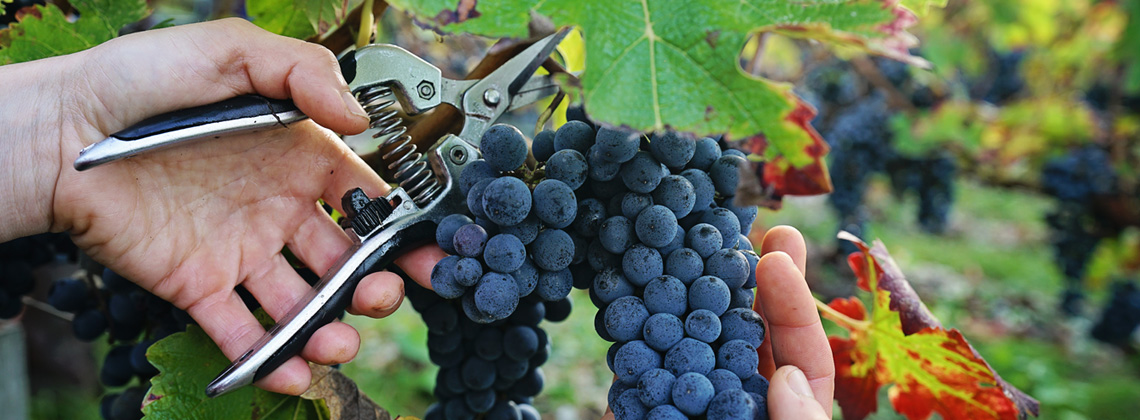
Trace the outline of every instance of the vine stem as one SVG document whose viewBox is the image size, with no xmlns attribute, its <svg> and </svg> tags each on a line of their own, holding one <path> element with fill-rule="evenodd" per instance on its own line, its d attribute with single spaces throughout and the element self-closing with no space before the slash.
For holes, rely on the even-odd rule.
<svg viewBox="0 0 1140 420">
<path fill-rule="evenodd" d="M 852 331 L 867 331 L 870 327 L 872 322 L 865 320 L 856 320 L 832 308 L 818 299 L 814 299 L 817 308 L 822 314 L 826 318 Z"/>
<path fill-rule="evenodd" d="M 58 310 L 46 303 L 37 300 L 28 296 L 23 296 L 21 300 L 26 306 L 37 309 L 48 314 L 69 322 L 73 321 L 74 315 L 69 313 Z"/>
<path fill-rule="evenodd" d="M 360 48 L 368 45 L 371 41 L 374 30 L 374 14 L 372 13 L 374 2 L 374 0 L 365 0 L 361 10 L 360 23 L 359 31 L 357 36 L 356 47 Z"/>
</svg>

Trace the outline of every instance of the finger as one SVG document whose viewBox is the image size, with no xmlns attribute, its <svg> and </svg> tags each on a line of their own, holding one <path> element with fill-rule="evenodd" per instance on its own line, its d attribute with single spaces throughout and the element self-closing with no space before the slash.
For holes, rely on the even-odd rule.
<svg viewBox="0 0 1140 420">
<path fill-rule="evenodd" d="M 806 379 L 805 374 L 794 366 L 788 365 L 777 370 L 771 379 L 767 398 L 769 418 L 773 420 L 826 420 L 831 418 L 820 402 L 815 398 L 812 388 Z M 826 405 L 830 407 L 830 402 Z"/>
<path fill-rule="evenodd" d="M 791 226 L 775 226 L 767 232 L 762 240 L 760 256 L 773 251 L 781 251 L 787 254 L 792 259 L 802 275 L 806 275 L 806 260 L 807 256 L 805 240 L 800 232 Z"/>
<path fill-rule="evenodd" d="M 235 360 L 259 339 L 265 332 L 254 316 L 248 311 L 236 292 L 230 291 L 213 294 L 190 305 L 186 310 L 195 319 L 206 334 L 216 343 L 228 359 Z M 273 392 L 298 395 L 308 388 L 311 378 L 311 373 L 306 362 L 299 357 L 292 357 L 256 384 L 263 389 Z"/>
<path fill-rule="evenodd" d="M 431 272 L 437 262 L 448 255 L 434 244 L 419 247 L 403 255 L 395 260 L 396 264 L 410 277 L 420 285 L 431 290 L 431 283 L 430 278 Z"/>
<path fill-rule="evenodd" d="M 366 276 L 359 284 L 354 294 L 352 304 L 348 311 L 355 315 L 362 315 L 374 318 L 382 318 L 389 315 L 399 308 L 404 296 L 404 283 L 401 277 L 391 272 L 378 272 Z"/>
<path fill-rule="evenodd" d="M 767 341 L 771 342 L 772 359 L 776 366 L 793 365 L 802 369 L 816 396 L 827 412 L 830 412 L 835 373 L 832 355 L 818 312 L 815 308 L 815 301 L 799 269 L 788 255 L 780 251 L 773 251 L 762 256 L 757 266 L 758 300 L 763 302 L 763 316 L 769 325 Z"/>
<path fill-rule="evenodd" d="M 278 255 L 265 264 L 266 269 L 251 276 L 243 284 L 258 301 L 268 314 L 275 320 L 282 320 L 297 302 L 311 289 L 282 256 Z M 353 328 L 345 324 L 333 322 L 318 329 L 305 345 L 301 353 L 304 358 L 322 364 L 333 364 L 345 362 L 354 357 L 359 347 L 359 335 Z"/>
<path fill-rule="evenodd" d="M 310 270 L 319 275 L 324 275 L 351 245 L 351 241 L 343 229 L 318 205 L 314 204 L 308 216 L 304 216 L 303 220 L 286 244 L 291 252 L 305 264 Z"/>
<path fill-rule="evenodd" d="M 781 251 L 791 256 L 802 276 L 806 271 L 806 245 L 802 236 L 797 229 L 787 226 L 776 226 L 766 232 L 760 247 L 760 256 L 775 251 Z M 759 359 L 759 373 L 769 378 L 777 368 L 772 354 L 772 340 L 764 340 L 758 349 Z M 763 314 L 763 301 L 758 295 L 754 301 L 753 309 L 757 312 Z M 771 331 L 765 318 L 765 331 Z"/>
<path fill-rule="evenodd" d="M 102 103 L 132 103 L 131 108 L 105 109 L 120 126 L 115 131 L 149 116 L 192 106 L 208 104 L 239 95 L 255 93 L 274 98 L 292 98 L 299 109 L 319 124 L 341 133 L 358 133 L 367 128 L 367 116 L 350 95 L 336 59 L 330 51 L 318 45 L 272 34 L 240 19 L 224 19 L 216 21 L 170 28 L 122 37 L 97 48 L 92 53 L 79 55 L 90 78 L 85 80 Z"/>
<path fill-rule="evenodd" d="M 302 350 L 301 355 L 304 359 L 323 365 L 332 365 L 350 362 L 356 355 L 360 346 L 360 337 L 358 331 L 350 325 L 335 320 L 316 331 Z"/>
</svg>

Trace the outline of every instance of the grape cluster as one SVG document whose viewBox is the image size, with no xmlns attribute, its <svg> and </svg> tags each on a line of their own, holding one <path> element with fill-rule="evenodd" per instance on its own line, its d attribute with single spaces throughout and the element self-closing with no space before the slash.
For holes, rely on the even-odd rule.
<svg viewBox="0 0 1140 420">
<path fill-rule="evenodd" d="M 754 297 L 756 256 L 747 237 L 757 209 L 734 204 L 734 196 L 747 160 L 738 150 L 723 151 L 711 137 L 697 140 L 670 131 L 644 140 L 640 134 L 602 128 L 597 131 L 593 144 L 583 145 L 591 157 L 585 189 L 597 202 L 594 220 L 602 220 L 595 230 L 582 231 L 587 241 L 586 262 L 595 274 L 589 287 L 591 299 L 598 308 L 594 323 L 600 338 L 613 342 L 606 361 L 617 377 L 609 392 L 609 403 L 617 419 L 661 419 L 703 417 L 711 419 L 766 418 L 766 380 L 757 373 L 757 350 L 764 337 L 763 320 L 751 309 Z M 566 149 L 555 143 L 555 155 Z"/>
<path fill-rule="evenodd" d="M 1134 335 L 1140 325 L 1140 290 L 1134 281 L 1120 281 L 1113 284 L 1110 301 L 1102 313 L 1098 321 L 1091 330 L 1092 337 L 1100 341 L 1127 349 L 1133 348 Z"/>
<path fill-rule="evenodd" d="M 100 383 L 109 388 L 125 388 L 118 392 L 109 393 L 102 398 L 101 413 L 104 419 L 111 420 L 138 419 L 142 417 L 141 407 L 149 385 L 149 379 L 159 372 L 147 359 L 146 351 L 152 344 L 169 335 L 184 330 L 187 323 L 194 322 L 186 313 L 160 298 L 142 289 L 127 279 L 108 269 L 104 269 L 100 275 L 71 277 L 56 280 L 49 291 L 48 302 L 56 309 L 74 314 L 72 324 L 74 336 L 83 341 L 94 341 L 105 334 L 109 335 L 112 346 L 104 360 L 99 373 Z"/>
<path fill-rule="evenodd" d="M 885 173 L 890 176 L 894 193 L 899 196 L 914 192 L 920 201 L 916 220 L 925 231 L 938 234 L 944 232 L 954 197 L 954 182 L 957 172 L 957 161 L 951 156 L 939 153 L 922 156 L 907 156 L 894 148 L 890 120 L 896 112 L 887 106 L 886 91 L 862 78 L 848 63 L 836 62 L 816 67 L 807 73 L 797 92 L 820 111 L 811 123 L 824 137 L 831 148 L 828 165 L 834 189 L 828 200 L 839 219 L 838 228 L 862 237 L 867 229 L 868 215 L 864 205 L 865 191 L 874 173 Z M 898 94 L 910 97 L 911 105 L 919 109 L 930 109 L 942 100 L 936 92 L 912 77 L 907 64 L 876 57 L 873 62 L 883 80 Z M 855 251 L 854 246 L 845 241 L 838 241 L 840 255 Z"/>
<path fill-rule="evenodd" d="M 442 219 L 435 232 L 438 245 L 450 254 L 435 265 L 430 278 L 435 293 L 412 298 L 413 305 L 422 314 L 429 330 L 428 348 L 433 362 L 441 368 L 435 391 L 439 402 L 428 411 L 427 418 L 473 418 L 478 415 L 503 419 L 538 418 L 538 412 L 529 404 L 543 386 L 542 364 L 549 358 L 549 338 L 539 324 L 544 318 L 558 322 L 569 316 L 571 303 L 568 297 L 575 281 L 570 266 L 580 260 L 577 234 L 571 226 L 578 218 L 579 203 L 573 190 L 582 184 L 563 174 L 573 169 L 575 156 L 565 156 L 563 165 L 547 166 L 545 179 L 525 165 L 529 149 L 524 135 L 512 126 L 499 124 L 490 128 L 480 140 L 483 157 L 470 163 L 457 182 L 466 199 L 469 214 L 452 214 Z M 563 140 L 572 142 L 574 133 L 565 130 Z"/>
<path fill-rule="evenodd" d="M 74 260 L 76 249 L 65 234 L 43 234 L 19 238 L 0 244 L 0 320 L 13 318 L 20 314 L 24 307 L 22 297 L 32 292 L 35 285 L 34 269 L 58 258 L 69 258 Z"/>
<path fill-rule="evenodd" d="M 1095 146 L 1090 145 L 1070 150 L 1066 154 L 1050 160 L 1043 167 L 1041 177 L 1043 189 L 1057 200 L 1056 207 L 1046 217 L 1046 222 L 1051 232 L 1051 241 L 1055 261 L 1069 284 L 1061 306 L 1065 313 L 1074 315 L 1079 313 L 1081 297 L 1080 286 L 1087 266 L 1105 230 L 1095 212 L 1094 205 L 1097 197 L 1114 194 L 1119 188 L 1116 175 L 1107 152 Z"/>
<path fill-rule="evenodd" d="M 549 340 L 538 324 L 544 318 L 557 322 L 570 314 L 568 295 L 573 288 L 587 289 L 597 308 L 596 329 L 601 337 L 614 343 L 607 360 L 619 379 L 611 388 L 610 403 L 618 418 L 741 418 L 766 417 L 766 380 L 757 373 L 757 351 L 764 337 L 763 321 L 751 310 L 757 257 L 747 237 L 757 208 L 733 203 L 741 171 L 748 167 L 743 152 L 724 150 L 711 138 L 696 140 L 671 131 L 645 139 L 642 134 L 593 126 L 587 121 L 573 120 L 554 131 L 544 131 L 534 136 L 528 165 L 525 137 L 512 127 L 497 124 L 480 139 L 484 158 L 471 163 L 458 179 L 470 213 L 447 216 L 437 227 L 436 242 L 450 254 L 434 267 L 431 281 L 435 293 L 421 293 L 411 285 L 408 296 L 429 327 L 429 355 L 441 368 L 435 392 L 440 401 L 429 409 L 427 418 L 537 418 L 530 403 L 542 386 L 541 365 L 549 355 Z"/>
<path fill-rule="evenodd" d="M 411 281 L 405 281 L 406 296 L 415 310 L 420 313 L 429 331 L 427 344 L 431 361 L 439 366 L 434 393 L 438 401 L 427 409 L 425 420 L 448 419 L 474 419 L 480 416 L 485 419 L 512 420 L 539 420 L 539 414 L 531 404 L 535 396 L 543 389 L 545 379 L 541 366 L 550 356 L 551 346 L 549 338 L 539 324 L 542 320 L 561 321 L 569 315 L 568 301 L 545 302 L 534 296 L 522 299 L 513 314 L 505 319 L 484 323 L 477 322 L 466 316 L 459 300 L 445 299 Z"/>
</svg>

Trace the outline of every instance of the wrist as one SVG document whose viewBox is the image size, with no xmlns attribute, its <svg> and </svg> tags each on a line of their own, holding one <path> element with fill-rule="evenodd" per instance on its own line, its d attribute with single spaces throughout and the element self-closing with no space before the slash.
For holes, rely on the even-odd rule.
<svg viewBox="0 0 1140 420">
<path fill-rule="evenodd" d="M 64 126 L 63 111 L 70 108 L 62 76 L 70 61 L 66 56 L 36 61 L 0 66 L 0 80 L 10 81 L 0 84 L 0 127 L 4 127 L 0 140 L 0 206 L 4 219 L 0 226 L 0 242 L 51 230 L 54 223 L 54 194 L 61 169 L 61 149 Z"/>
</svg>

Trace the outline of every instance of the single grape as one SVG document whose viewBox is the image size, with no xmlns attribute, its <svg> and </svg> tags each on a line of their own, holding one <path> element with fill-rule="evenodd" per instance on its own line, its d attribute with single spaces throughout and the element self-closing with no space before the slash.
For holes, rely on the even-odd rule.
<svg viewBox="0 0 1140 420">
<path fill-rule="evenodd" d="M 477 224 L 468 224 L 457 229 L 453 241 L 454 246 L 459 255 L 466 257 L 477 258 L 482 254 L 486 243 L 488 239 L 488 233 L 483 227 Z"/>
<path fill-rule="evenodd" d="M 746 341 L 737 339 L 728 341 L 721 345 L 716 357 L 716 367 L 728 370 L 736 374 L 737 376 L 747 378 L 752 374 L 756 373 L 759 361 L 756 348 Z"/>
<path fill-rule="evenodd" d="M 643 336 L 645 341 L 648 346 L 660 352 L 665 352 L 677 344 L 685 335 L 684 327 L 682 321 L 676 316 L 666 313 L 657 313 L 649 317 L 645 322 L 643 329 Z"/>
<path fill-rule="evenodd" d="M 716 420 L 752 419 L 757 409 L 755 403 L 749 394 L 743 390 L 735 389 L 731 389 L 720 393 L 710 400 L 707 406 L 707 420 Z"/>
<path fill-rule="evenodd" d="M 507 274 L 491 272 L 484 274 L 475 288 L 474 299 L 477 308 L 495 319 L 503 319 L 513 313 L 519 302 L 517 283 Z"/>
<path fill-rule="evenodd" d="M 703 414 L 714 396 L 714 389 L 710 381 L 704 375 L 693 372 L 690 372 L 677 376 L 671 393 L 674 405 L 682 412 L 691 416 L 697 416 Z M 737 418 L 742 419 L 751 417 L 745 416 Z"/>
<path fill-rule="evenodd" d="M 466 203 L 471 215 L 477 218 L 482 218 L 486 216 L 483 206 L 483 197 L 487 186 L 497 178 L 489 177 L 488 178 L 484 178 L 472 185 L 466 196 Z"/>
<path fill-rule="evenodd" d="M 584 183 L 587 178 L 588 172 L 588 164 L 583 154 L 573 149 L 568 149 L 564 150 L 560 150 L 551 156 L 546 165 L 546 171 L 547 179 L 554 179 L 562 181 L 573 190 L 577 190 Z"/>
<path fill-rule="evenodd" d="M 637 385 L 637 389 L 641 402 L 647 407 L 651 408 L 671 403 L 671 393 L 672 387 L 676 377 L 668 371 L 660 368 L 656 368 L 643 373 L 638 380 Z"/>
<path fill-rule="evenodd" d="M 434 266 L 430 277 L 433 290 L 441 297 L 448 299 L 453 299 L 461 297 L 465 293 L 466 288 L 459 284 L 455 275 L 455 270 L 460 257 L 456 256 L 449 256 L 443 258 Z"/>
<path fill-rule="evenodd" d="M 651 247 L 658 248 L 668 245 L 676 235 L 677 218 L 671 210 L 661 205 L 653 205 L 643 210 L 637 217 L 635 224 L 635 231 L 639 239 L 645 244 Z"/>
<path fill-rule="evenodd" d="M 671 210 L 677 219 L 687 216 L 694 207 L 696 203 L 697 195 L 694 187 L 688 179 L 681 175 L 669 175 L 664 177 L 652 194 L 653 202 L 662 205 Z"/>
<path fill-rule="evenodd" d="M 536 216 L 549 227 L 560 229 L 570 226 L 576 217 L 577 205 L 577 199 L 572 189 L 560 180 L 547 179 L 540 182 L 533 191 L 533 211 Z"/>
<path fill-rule="evenodd" d="M 641 339 L 645 322 L 650 315 L 641 299 L 635 296 L 625 296 L 615 300 L 606 307 L 604 314 L 604 323 L 605 329 L 616 341 L 627 342 Z"/>
<path fill-rule="evenodd" d="M 631 160 L 622 165 L 620 176 L 624 184 L 629 190 L 640 193 L 647 194 L 653 191 L 666 174 L 666 170 L 662 166 L 662 165 L 647 152 L 641 151 L 636 154 Z"/>
<path fill-rule="evenodd" d="M 567 232 L 557 229 L 547 229 L 540 232 L 531 246 L 530 253 L 537 267 L 549 271 L 558 271 L 567 268 L 573 260 L 575 251 L 573 241 Z"/>
<path fill-rule="evenodd" d="M 740 180 L 740 169 L 746 167 L 746 158 L 732 154 L 725 154 L 716 160 L 711 166 L 708 171 L 717 192 L 723 196 L 735 196 Z"/>
<path fill-rule="evenodd" d="M 70 278 L 62 278 L 53 282 L 48 295 L 48 303 L 55 308 L 61 311 L 70 312 L 77 312 L 85 307 L 88 303 L 88 286 L 86 282 L 80 279 Z"/>
<path fill-rule="evenodd" d="M 637 133 L 606 128 L 602 128 L 597 131 L 596 140 L 596 144 L 601 154 L 607 161 L 617 163 L 623 163 L 631 159 L 637 153 L 641 136 Z"/>
<path fill-rule="evenodd" d="M 633 192 L 628 192 L 621 196 L 621 215 L 631 220 L 636 220 L 640 213 L 647 208 L 653 205 L 652 195 Z"/>
<path fill-rule="evenodd" d="M 674 277 L 666 275 L 661 275 L 649 281 L 644 288 L 644 300 L 646 307 L 651 314 L 662 313 L 667 313 L 679 317 L 684 315 L 688 307 L 687 287 L 678 279 Z"/>
<path fill-rule="evenodd" d="M 687 167 L 697 169 L 701 171 L 708 171 L 711 166 L 722 154 L 720 147 L 714 139 L 706 137 L 696 141 L 693 157 L 689 161 Z"/>
<path fill-rule="evenodd" d="M 459 182 L 460 192 L 465 196 L 469 193 L 471 189 L 475 184 L 484 179 L 493 179 L 498 176 L 498 173 L 489 163 L 482 159 L 478 159 L 471 162 L 465 167 L 459 178 Z"/>
<path fill-rule="evenodd" d="M 690 248 L 680 248 L 670 253 L 665 262 L 664 273 L 677 278 L 687 285 L 691 285 L 694 280 L 702 275 L 704 271 L 704 261 L 698 253 Z"/>
<path fill-rule="evenodd" d="M 508 234 L 501 234 L 491 237 L 487 242 L 483 254 L 483 258 L 489 268 L 500 273 L 509 273 L 514 271 L 521 267 L 527 256 L 525 247 L 522 243 L 516 236 Z"/>
<path fill-rule="evenodd" d="M 569 269 L 563 269 L 556 271 L 544 271 L 539 273 L 538 283 L 534 291 L 534 294 L 545 301 L 555 301 L 563 299 L 567 297 L 573 288 L 573 281 L 572 274 Z"/>
<path fill-rule="evenodd" d="M 763 341 L 765 331 L 762 318 L 754 311 L 750 309 L 740 308 L 727 310 L 721 317 L 722 331 L 721 337 L 717 341 L 721 343 L 738 339 L 746 341 L 754 347 L 759 347 Z"/>
<path fill-rule="evenodd" d="M 706 343 L 713 343 L 719 336 L 721 332 L 721 326 L 719 316 L 715 313 L 706 309 L 697 309 L 688 314 L 685 320 L 685 335 Z"/>
<path fill-rule="evenodd" d="M 539 273 L 531 258 L 525 258 L 523 262 L 518 269 L 511 273 L 511 277 L 515 280 L 520 298 L 531 294 L 537 286 Z"/>
<path fill-rule="evenodd" d="M 528 215 L 519 223 L 512 226 L 504 226 L 500 227 L 500 233 L 514 235 L 521 241 L 523 245 L 529 245 L 536 238 L 541 227 L 541 222 L 533 213 Z"/>
<path fill-rule="evenodd" d="M 572 312 L 573 300 L 569 298 L 565 298 L 554 301 L 545 302 L 545 320 L 553 322 L 561 322 L 567 319 Z"/>
<path fill-rule="evenodd" d="M 624 344 L 617 352 L 614 359 L 615 373 L 619 380 L 629 386 L 635 386 L 639 378 L 646 372 L 652 369 L 660 368 L 662 361 L 660 354 L 651 348 L 644 341 L 636 340 Z"/>
<path fill-rule="evenodd" d="M 749 277 L 749 263 L 744 254 L 739 251 L 727 248 L 716 251 L 713 255 L 708 257 L 705 263 L 705 274 L 719 278 L 727 284 L 729 288 L 741 288 Z"/>
<path fill-rule="evenodd" d="M 717 227 L 707 223 L 700 223 L 690 228 L 686 234 L 685 242 L 685 246 L 695 251 L 702 258 L 707 258 L 711 256 L 718 250 L 722 248 L 723 242 L 723 237 Z"/>
<path fill-rule="evenodd" d="M 575 150 L 584 155 L 594 142 L 595 133 L 593 127 L 581 121 L 569 121 L 563 125 L 555 132 L 554 143 L 554 148 L 559 151 L 569 149 Z"/>
<path fill-rule="evenodd" d="M 664 368 L 669 370 L 676 375 L 681 375 L 688 372 L 694 372 L 704 376 L 714 369 L 716 360 L 715 354 L 709 344 L 686 336 L 666 352 L 664 359 Z"/>
<path fill-rule="evenodd" d="M 503 343 L 504 353 L 513 360 L 520 361 L 527 361 L 538 351 L 539 345 L 539 336 L 534 328 L 526 326 L 514 326 L 507 329 L 503 336 Z"/>
<path fill-rule="evenodd" d="M 640 400 L 638 389 L 628 389 L 619 396 L 611 405 L 615 420 L 640 419 L 645 419 L 649 410 Z"/>
<path fill-rule="evenodd" d="M 724 369 L 715 369 L 707 375 L 711 383 L 713 384 L 715 393 L 718 394 L 726 390 L 733 389 L 742 389 L 742 382 L 739 376 L 732 372 Z"/>
<path fill-rule="evenodd" d="M 506 226 L 511 226 L 522 222 L 529 213 L 532 205 L 532 198 L 531 191 L 522 180 L 512 177 L 501 177 L 488 184 L 483 195 L 483 208 L 487 218 L 499 225 Z"/>
<path fill-rule="evenodd" d="M 625 253 L 622 259 L 622 267 L 623 273 L 628 281 L 635 286 L 639 287 L 643 287 L 652 279 L 663 274 L 663 261 L 659 252 L 655 249 L 646 246 L 642 244 L 636 244 L 629 248 Z"/>
<path fill-rule="evenodd" d="M 595 181 L 610 181 L 616 178 L 620 171 L 621 167 L 621 163 L 608 161 L 600 150 L 597 145 L 593 145 L 585 155 L 589 166 L 589 179 Z"/>
<path fill-rule="evenodd" d="M 679 169 L 685 166 L 694 155 L 696 145 L 694 139 L 682 133 L 673 131 L 668 131 L 662 134 L 653 136 L 649 144 L 649 148 L 653 155 L 659 161 L 671 169 Z"/>
<path fill-rule="evenodd" d="M 457 262 L 453 274 L 455 282 L 464 287 L 471 287 L 476 285 L 484 273 L 482 264 L 478 258 L 461 257 Z"/>
<path fill-rule="evenodd" d="M 649 411 L 646 418 L 656 420 L 688 420 L 688 417 L 679 410 L 674 405 L 661 405 L 656 407 L 655 407 Z"/>
<path fill-rule="evenodd" d="M 535 135 L 532 144 L 532 152 L 537 162 L 545 162 L 555 153 L 554 142 L 555 131 L 548 130 L 544 130 Z"/>
<path fill-rule="evenodd" d="M 593 283 L 593 290 L 601 301 L 608 304 L 621 297 L 634 295 L 635 287 L 616 269 L 612 267 L 601 270 L 596 274 Z"/>
<path fill-rule="evenodd" d="M 526 160 L 528 151 L 525 137 L 518 129 L 513 126 L 505 124 L 495 124 L 484 132 L 481 139 L 480 149 L 486 162 L 496 171 L 509 171 L 519 168 Z"/>
<path fill-rule="evenodd" d="M 614 216 L 605 220 L 602 224 L 599 231 L 599 238 L 605 250 L 614 254 L 624 254 L 629 247 L 633 245 L 635 236 L 633 223 L 629 219 L 622 216 Z"/>
</svg>

